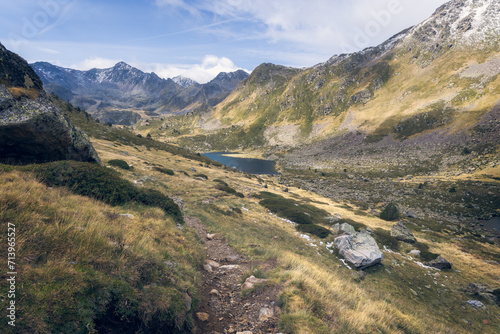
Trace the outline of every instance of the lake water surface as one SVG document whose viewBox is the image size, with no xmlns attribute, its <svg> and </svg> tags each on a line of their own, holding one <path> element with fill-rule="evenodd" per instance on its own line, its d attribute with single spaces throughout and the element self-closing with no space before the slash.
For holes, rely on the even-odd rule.
<svg viewBox="0 0 500 334">
<path fill-rule="evenodd" d="M 275 169 L 275 162 L 270 160 L 247 158 L 242 158 L 231 156 L 227 156 L 227 154 L 235 154 L 230 152 L 212 152 L 210 153 L 204 153 L 203 155 L 211 159 L 219 162 L 227 166 L 235 168 L 241 171 L 250 173 L 255 174 L 278 174 Z"/>
</svg>

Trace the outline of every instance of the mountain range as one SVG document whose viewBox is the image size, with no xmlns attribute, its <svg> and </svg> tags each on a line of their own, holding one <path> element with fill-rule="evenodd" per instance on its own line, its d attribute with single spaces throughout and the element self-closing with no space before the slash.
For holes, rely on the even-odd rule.
<svg viewBox="0 0 500 334">
<path fill-rule="evenodd" d="M 274 153 L 284 153 L 286 163 L 292 166 L 306 167 L 313 165 L 326 168 L 361 151 L 373 158 L 374 163 L 394 159 L 423 161 L 442 155 L 444 151 L 458 155 L 458 160 L 465 159 L 460 153 L 465 147 L 482 152 L 497 152 L 499 143 L 500 49 L 499 2 L 494 0 L 453 0 L 439 7 L 429 19 L 392 37 L 380 45 L 350 54 L 335 55 L 327 61 L 309 68 L 297 69 L 267 63 L 261 65 L 223 101 L 208 112 L 153 123 L 139 129 L 166 140 L 175 141 L 200 151 L 219 150 L 240 150 L 255 151 L 277 157 Z M 402 150 L 409 153 L 403 156 L 396 154 Z"/>
<path fill-rule="evenodd" d="M 92 114 L 101 121 L 124 125 L 132 125 L 142 117 L 147 118 L 167 113 L 172 114 L 180 114 L 189 112 L 200 108 L 205 109 L 213 106 L 224 99 L 248 74 L 242 70 L 229 73 L 220 73 L 216 78 L 205 84 L 200 84 L 187 78 L 177 77 L 170 79 L 162 79 L 154 73 L 146 73 L 123 62 L 119 62 L 115 66 L 105 69 L 94 69 L 83 71 L 56 66 L 46 62 L 36 62 L 31 65 L 42 81 L 46 91 L 55 94 Z"/>
</svg>

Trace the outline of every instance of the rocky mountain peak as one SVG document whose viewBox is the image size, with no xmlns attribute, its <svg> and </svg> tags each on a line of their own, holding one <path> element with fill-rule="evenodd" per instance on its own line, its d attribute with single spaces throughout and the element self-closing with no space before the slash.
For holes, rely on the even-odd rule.
<svg viewBox="0 0 500 334">
<path fill-rule="evenodd" d="M 443 5 L 437 9 L 431 17 L 414 27 L 407 37 L 408 40 L 412 40 L 420 43 L 424 43 L 440 47 L 446 45 L 450 47 L 455 46 L 468 46 L 473 45 L 476 47 L 480 44 L 486 41 L 490 42 L 500 40 L 500 1 L 496 0 L 453 0 Z"/>
<path fill-rule="evenodd" d="M 19 87 L 27 89 L 34 89 L 42 92 L 43 88 L 42 82 L 39 77 L 26 61 L 14 53 L 8 50 L 0 43 L 0 83 L 4 84 L 8 87 Z"/>
</svg>

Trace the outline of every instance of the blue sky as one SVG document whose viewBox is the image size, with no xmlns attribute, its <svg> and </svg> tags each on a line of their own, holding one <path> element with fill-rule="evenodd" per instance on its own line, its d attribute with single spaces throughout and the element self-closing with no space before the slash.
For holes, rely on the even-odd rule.
<svg viewBox="0 0 500 334">
<path fill-rule="evenodd" d="M 267 62 L 296 67 L 311 66 L 327 60 L 335 54 L 357 51 L 369 46 L 377 45 L 396 33 L 425 19 L 446 0 L 217 0 L 28 0 L 4 1 L 0 1 L 0 42 L 29 61 L 47 61 L 60 66 L 82 69 L 110 67 L 118 61 L 124 61 L 147 72 L 153 71 L 164 78 L 183 75 L 204 83 L 222 71 L 233 71 L 240 68 L 250 71 L 263 62 Z"/>
</svg>

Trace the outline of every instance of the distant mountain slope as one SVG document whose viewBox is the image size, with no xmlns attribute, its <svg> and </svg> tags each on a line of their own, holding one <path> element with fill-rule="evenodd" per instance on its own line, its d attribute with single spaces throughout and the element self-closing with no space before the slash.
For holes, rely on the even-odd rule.
<svg viewBox="0 0 500 334">
<path fill-rule="evenodd" d="M 168 138 L 200 150 L 239 149 L 260 149 L 263 145 L 269 151 L 303 147 L 294 157 L 294 164 L 300 160 L 319 161 L 332 160 L 335 154 L 353 154 L 357 149 L 398 150 L 402 147 L 416 147 L 424 142 L 427 149 L 472 144 L 476 141 L 494 143 L 498 138 L 499 127 L 498 122 L 489 123 L 488 131 L 481 134 L 474 130 L 497 113 L 500 93 L 500 28 L 498 17 L 500 2 L 496 0 L 454 0 L 440 7 L 429 19 L 414 27 L 401 32 L 380 45 L 351 54 L 336 55 L 324 63 L 305 69 L 293 69 L 271 64 L 263 64 L 255 69 L 247 80 L 223 101 L 209 114 L 204 114 L 173 124 L 181 135 Z"/>
<path fill-rule="evenodd" d="M 184 78 L 176 78 L 177 83 L 171 79 L 162 79 L 154 73 L 145 73 L 123 62 L 117 63 L 114 67 L 105 69 L 93 69 L 86 71 L 82 71 L 60 67 L 46 62 L 38 62 L 31 65 L 43 82 L 45 89 L 58 95 L 76 105 L 83 108 L 103 121 L 117 124 L 132 125 L 143 116 L 153 116 L 165 113 L 183 113 L 191 111 L 197 108 L 210 107 L 221 101 L 243 80 L 249 75 L 245 72 L 240 70 L 233 73 L 222 73 L 207 84 L 201 85 L 191 80 Z"/>
</svg>

